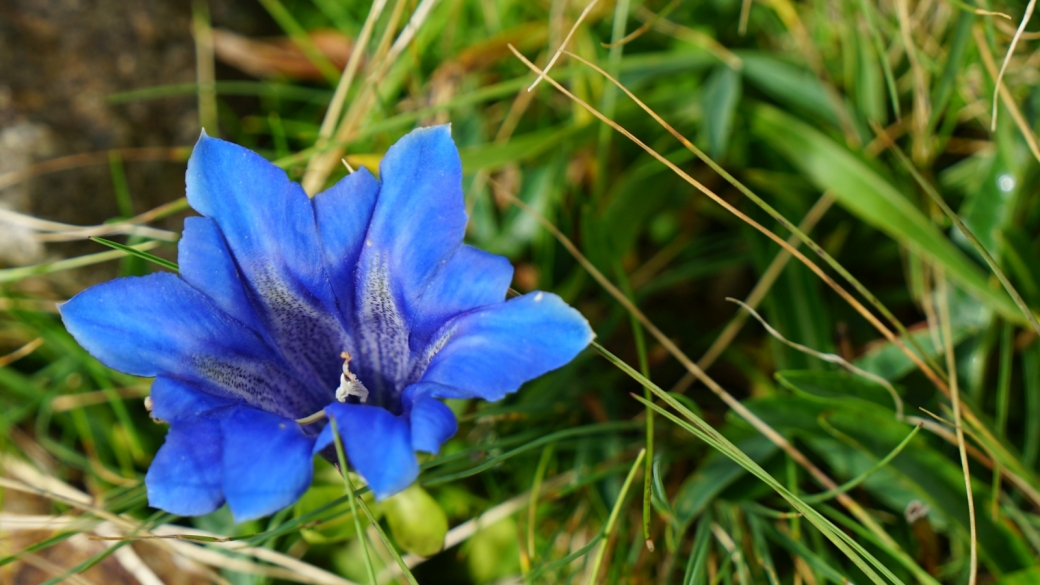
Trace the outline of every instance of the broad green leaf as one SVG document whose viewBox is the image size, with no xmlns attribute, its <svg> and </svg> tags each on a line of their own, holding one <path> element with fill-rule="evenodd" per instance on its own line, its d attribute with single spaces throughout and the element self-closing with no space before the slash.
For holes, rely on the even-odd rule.
<svg viewBox="0 0 1040 585">
<path fill-rule="evenodd" d="M 704 126 L 707 132 L 709 148 L 709 154 L 715 159 L 720 159 L 724 155 L 730 139 L 736 107 L 740 100 L 742 87 L 742 83 L 740 73 L 725 65 L 718 65 L 711 73 L 705 81 L 701 98 L 703 113 Z"/>
<path fill-rule="evenodd" d="M 777 101 L 834 125 L 838 123 L 834 113 L 832 104 L 818 78 L 809 71 L 771 55 L 756 51 L 737 51 L 743 63 L 742 75 L 750 83 Z"/>
<path fill-rule="evenodd" d="M 836 371 L 790 370 L 775 373 L 775 377 L 783 385 L 802 397 L 811 400 L 830 403 L 839 402 L 852 405 L 861 400 L 888 409 L 893 409 L 893 400 L 887 389 L 877 383 L 862 377 Z"/>
<path fill-rule="evenodd" d="M 1007 318 L 1020 323 L 1026 322 L 1019 310 L 1003 291 L 990 287 L 986 275 L 929 221 L 917 207 L 881 175 L 841 145 L 824 134 L 790 115 L 769 106 L 760 105 L 753 112 L 754 131 L 810 177 L 817 187 L 833 194 L 841 205 L 863 220 L 892 237 L 911 250 L 931 260 L 975 296 Z"/>
</svg>

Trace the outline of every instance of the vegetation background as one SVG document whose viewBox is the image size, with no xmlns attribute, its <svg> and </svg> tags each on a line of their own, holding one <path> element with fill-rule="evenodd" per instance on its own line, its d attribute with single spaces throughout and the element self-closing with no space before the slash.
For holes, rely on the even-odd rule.
<svg viewBox="0 0 1040 585">
<path fill-rule="evenodd" d="M 1028 21 L 1036 1 L 908 0 L 671 0 L 354 0 L 9 1 L 0 6 L 0 372 L 0 583 L 498 583 L 1040 583 L 1040 324 L 1040 200 L 1037 196 L 1040 35 Z M 260 151 L 315 193 L 361 164 L 375 170 L 385 148 L 416 125 L 450 122 L 463 157 L 470 242 L 515 262 L 514 289 L 556 291 L 590 318 L 601 344 L 500 403 L 455 402 L 461 430 L 440 456 L 425 460 L 419 485 L 384 503 L 349 496 L 335 468 L 319 461 L 314 485 L 297 505 L 265 520 L 235 526 L 225 509 L 201 518 L 175 518 L 148 508 L 141 479 L 166 430 L 143 407 L 150 382 L 105 369 L 72 341 L 56 316 L 55 303 L 112 276 L 176 269 L 175 244 L 184 214 L 183 167 L 199 128 Z"/>
</svg>

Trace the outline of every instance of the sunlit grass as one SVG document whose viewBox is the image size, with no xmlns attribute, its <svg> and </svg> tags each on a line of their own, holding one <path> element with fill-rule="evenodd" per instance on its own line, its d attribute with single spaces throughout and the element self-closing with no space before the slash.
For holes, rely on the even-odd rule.
<svg viewBox="0 0 1040 585">
<path fill-rule="evenodd" d="M 676 583 L 1025 583 L 1040 580 L 1040 347 L 1036 318 L 1040 289 L 1036 60 L 1033 34 L 1017 32 L 1025 5 L 892 2 L 646 3 L 488 0 L 357 2 L 263 0 L 261 4 L 329 81 L 213 79 L 206 5 L 194 5 L 200 64 L 197 83 L 144 87 L 108 97 L 112 104 L 159 98 L 196 100 L 208 131 L 262 151 L 314 193 L 349 172 L 341 162 L 375 168 L 388 145 L 417 124 L 449 122 L 462 152 L 471 244 L 509 256 L 517 268 L 514 290 L 551 289 L 582 310 L 596 329 L 599 346 L 500 403 L 454 402 L 461 430 L 439 455 L 423 461 L 415 513 L 378 503 L 329 464 L 317 462 L 314 487 L 299 504 L 270 518 L 235 526 L 226 511 L 180 520 L 147 508 L 142 477 L 165 432 L 139 401 L 148 382 L 101 367 L 71 340 L 52 311 L 102 262 L 121 260 L 123 274 L 176 269 L 172 235 L 147 225 L 187 209 L 183 199 L 154 210 L 135 209 L 117 173 L 134 174 L 136 160 L 185 161 L 186 146 L 73 155 L 0 177 L 0 187 L 90 165 L 111 165 L 115 186 L 123 217 L 101 226 L 70 226 L 3 214 L 51 241 L 96 238 L 96 252 L 29 267 L 0 267 L 0 447 L 4 504 L 0 517 L 0 583 L 32 570 L 46 582 L 107 582 L 111 571 L 164 580 L 175 556 L 190 581 L 223 583 L 477 582 Z M 306 33 L 333 27 L 367 47 L 342 78 Z M 430 515 L 447 518 L 446 550 L 428 560 L 410 551 Z M 725 297 L 740 297 L 775 329 L 773 336 Z M 236 111 L 228 96 L 255 95 L 257 110 Z M 997 69 L 1014 37 L 1019 48 Z M 1003 100 L 995 123 L 993 95 Z"/>
</svg>

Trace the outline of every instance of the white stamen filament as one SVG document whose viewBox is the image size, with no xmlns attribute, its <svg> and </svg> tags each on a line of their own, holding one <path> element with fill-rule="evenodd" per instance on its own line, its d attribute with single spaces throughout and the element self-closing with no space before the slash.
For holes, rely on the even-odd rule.
<svg viewBox="0 0 1040 585">
<path fill-rule="evenodd" d="M 352 357 L 349 352 L 343 351 L 340 356 L 344 359 L 343 370 L 340 380 L 340 384 L 335 394 L 336 400 L 340 402 L 345 402 L 349 396 L 357 396 L 362 403 L 366 402 L 369 392 L 359 379 L 350 371 L 349 366 Z"/>
</svg>

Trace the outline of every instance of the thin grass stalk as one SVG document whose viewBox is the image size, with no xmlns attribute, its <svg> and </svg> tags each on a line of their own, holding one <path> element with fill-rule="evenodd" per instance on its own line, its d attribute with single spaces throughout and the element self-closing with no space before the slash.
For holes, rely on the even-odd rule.
<svg viewBox="0 0 1040 585">
<path fill-rule="evenodd" d="M 645 409 L 645 442 L 647 454 L 644 473 L 642 520 L 643 533 L 645 545 L 650 552 L 654 552 L 655 546 L 650 533 L 652 488 L 654 453 L 654 415 L 652 409 Z M 633 313 L 629 313 L 629 317 L 641 373 L 646 378 L 650 378 L 648 361 L 644 332 L 642 326 Z M 629 280 L 622 267 L 618 265 L 615 270 L 622 290 L 635 305 L 635 297 Z M 644 387 L 644 397 L 650 400 L 651 396 L 649 388 Z"/>
<path fill-rule="evenodd" d="M 196 58 L 196 79 L 198 86 L 197 95 L 199 122 L 202 129 L 215 137 L 220 137 L 215 85 L 215 67 L 214 44 L 208 4 L 206 0 L 195 0 L 192 4 L 192 27 L 195 44 Z"/>
<path fill-rule="evenodd" d="M 340 72 L 317 46 L 304 28 L 298 23 L 289 10 L 284 6 L 280 0 L 259 0 L 260 3 L 303 53 L 306 58 L 315 66 L 323 77 L 331 84 L 336 84 L 340 77 Z"/>
<path fill-rule="evenodd" d="M 391 46 L 383 54 L 383 49 L 391 36 L 404 5 L 403 0 L 398 0 L 374 60 L 373 70 L 366 80 L 364 91 L 356 97 L 344 120 L 337 129 L 332 147 L 321 155 L 314 157 L 309 165 L 304 177 L 303 186 L 308 193 L 315 193 L 322 187 L 343 153 L 343 147 L 338 145 L 347 143 L 363 116 L 367 114 L 376 96 L 376 88 L 404 49 L 408 46 L 438 0 L 421 0 L 407 23 Z"/>
<path fill-rule="evenodd" d="M 316 144 L 317 148 L 324 148 L 325 144 L 336 128 L 341 117 L 342 109 L 370 39 L 374 27 L 386 5 L 387 0 L 374 0 L 362 28 L 355 42 L 346 66 L 341 76 L 319 131 L 319 138 Z"/>
<path fill-rule="evenodd" d="M 376 585 L 377 579 L 374 567 L 371 558 L 365 533 L 362 529 L 360 518 L 358 512 L 357 499 L 348 474 L 348 468 L 340 435 L 334 418 L 329 419 L 332 430 L 339 469 L 342 475 L 347 492 L 357 538 L 360 544 L 370 585 Z"/>
<path fill-rule="evenodd" d="M 970 473 L 969 462 L 965 447 L 964 432 L 961 421 L 961 404 L 959 394 L 956 360 L 954 349 L 949 304 L 948 286 L 944 275 L 940 269 L 936 268 L 937 290 L 939 297 L 940 320 L 948 370 L 950 376 L 951 398 L 957 442 L 963 472 L 969 516 L 970 542 L 969 577 L 968 585 L 975 585 L 977 581 L 978 559 L 978 548 L 974 501 Z"/>
<path fill-rule="evenodd" d="M 530 500 L 528 505 L 527 532 L 527 557 L 532 564 L 536 557 L 536 552 L 535 536 L 536 528 L 538 499 L 541 489 L 543 480 L 553 453 L 555 449 L 555 443 L 549 443 L 543 450 L 536 469 L 534 481 L 531 490 Z"/>
<path fill-rule="evenodd" d="M 1025 119 L 1006 86 L 998 83 L 996 90 L 1016 125 L 1020 131 L 1035 158 L 1040 162 L 1040 146 L 1030 124 Z M 976 26 L 973 31 L 980 57 L 991 79 L 996 80 L 999 75 L 992 54 L 986 41 L 982 30 Z"/>
<path fill-rule="evenodd" d="M 574 33 L 598 2 L 598 0 L 590 0 L 577 19 L 561 43 L 560 47 L 555 51 L 544 69 L 527 89 L 529 93 L 536 87 L 552 68 L 564 51 Z"/>
<path fill-rule="evenodd" d="M 992 101 L 991 132 L 995 132 L 997 127 L 999 104 L 998 97 L 1003 86 L 1002 84 L 1004 75 L 1017 45 L 1023 34 L 1035 8 L 1037 0 L 1030 0 L 1027 4 L 1022 18 L 1010 42 L 1007 52 L 996 77 L 994 91 Z"/>
<path fill-rule="evenodd" d="M 913 99 L 914 103 L 912 124 L 913 150 L 915 160 L 925 160 L 928 156 L 929 147 L 927 143 L 928 122 L 931 116 L 925 72 L 920 63 L 914 43 L 914 36 L 911 30 L 911 19 L 908 8 L 908 0 L 895 0 L 900 32 L 913 79 Z"/>
<path fill-rule="evenodd" d="M 768 485 L 811 522 L 840 550 L 875 583 L 884 583 L 869 565 L 872 564 L 882 572 L 894 583 L 903 583 L 859 544 L 834 526 L 811 507 L 792 494 L 763 469 L 713 428 L 695 415 L 664 391 L 644 379 L 635 371 L 593 341 L 596 349 L 610 361 L 638 381 L 651 385 L 656 395 L 670 406 L 680 412 L 689 422 L 682 420 L 678 416 L 655 404 L 646 401 L 640 396 L 632 394 L 634 399 L 648 405 L 660 414 L 696 436 L 714 448 L 732 459 Z M 921 569 L 919 574 L 914 574 L 922 581 L 939 584 Z"/>
<path fill-rule="evenodd" d="M 600 568 L 603 562 L 610 539 L 614 532 L 618 517 L 623 506 L 632 483 L 646 454 L 646 448 L 640 450 L 622 486 L 603 531 L 603 540 L 601 540 L 592 564 L 591 571 L 586 585 L 596 585 Z"/>
<path fill-rule="evenodd" d="M 659 124 L 688 149 L 789 231 L 796 236 L 844 278 L 900 332 L 920 354 L 911 352 L 904 343 L 832 279 L 820 270 L 818 266 L 774 234 L 747 217 L 666 159 L 653 152 L 639 140 L 611 120 L 600 118 L 634 141 L 696 188 L 747 223 L 772 239 L 801 261 L 853 307 L 888 339 L 899 348 L 929 377 L 944 383 L 944 374 L 925 352 L 921 349 L 905 327 L 877 298 L 826 251 L 796 226 L 694 145 L 616 79 L 610 76 L 598 66 L 572 52 L 571 56 L 600 73 L 621 89 Z"/>
<path fill-rule="evenodd" d="M 567 96 L 595 115 L 602 121 L 609 124 L 668 167 L 686 181 L 729 211 L 779 244 L 802 262 L 836 292 L 914 363 L 945 396 L 950 396 L 950 388 L 941 375 L 941 370 L 934 369 L 913 352 L 871 313 L 815 264 L 772 232 L 748 217 L 676 166 L 615 122 L 607 118 L 551 78 L 547 78 L 551 84 Z M 987 444 L 987 448 L 997 455 L 1003 466 L 1015 471 L 1006 471 L 1007 475 L 1025 495 L 1040 505 L 1040 493 L 1024 477 L 1034 477 L 1033 472 L 1024 468 L 967 406 L 962 404 L 964 418 Z M 804 240 L 809 247 L 825 258 L 831 258 L 822 248 L 806 236 Z M 517 51 L 514 47 L 510 46 L 513 53 L 533 71 L 538 73 L 538 68 Z M 779 220 L 791 231 L 798 229 L 780 215 Z M 649 109 L 644 107 L 658 122 L 670 128 L 663 120 Z M 917 342 L 907 333 L 906 338 L 917 348 Z M 844 273 L 848 273 L 836 261 L 834 267 Z M 849 274 L 848 279 L 855 285 L 860 284 Z M 932 359 L 922 351 L 930 365 Z M 870 294 L 865 288 L 859 291 L 866 295 Z"/>
<path fill-rule="evenodd" d="M 724 401 L 727 405 L 796 461 L 827 489 L 834 489 L 839 485 L 815 465 L 791 443 L 720 386 L 693 362 L 665 335 L 615 286 L 596 269 L 568 238 L 546 219 L 510 193 L 502 190 L 503 194 L 513 203 L 531 215 L 544 226 L 605 290 L 627 310 L 638 318 L 641 324 L 657 339 L 659 343 L 689 371 Z M 884 530 L 860 505 L 845 494 L 841 494 L 838 501 L 895 551 L 896 557 L 920 578 L 927 576 Z M 559 86 L 553 78 L 547 77 L 549 83 Z M 936 583 L 928 577 L 927 583 Z"/>
<path fill-rule="evenodd" d="M 874 129 L 878 136 L 884 140 L 889 149 L 897 158 L 912 176 L 921 188 L 929 197 L 955 225 L 969 241 L 974 249 L 981 255 L 986 263 L 1019 308 L 1035 332 L 1040 336 L 1040 323 L 1021 295 L 1007 277 L 996 261 L 956 212 L 952 210 L 935 188 L 923 177 L 912 162 L 906 156 L 887 136 L 881 128 L 875 125 Z"/>
<path fill-rule="evenodd" d="M 701 369 L 708 370 L 723 353 L 740 331 L 751 314 L 742 308 L 727 324 L 722 331 L 697 362 Z M 753 309 L 758 307 L 782 273 L 791 257 L 790 253 L 781 248 L 743 302 Z M 798 226 L 803 233 L 809 233 L 835 201 L 834 196 L 824 193 L 809 210 Z M 683 393 L 696 378 L 687 371 L 671 391 Z M 786 242 L 793 247 L 799 246 L 801 242 L 793 233 Z"/>
</svg>

